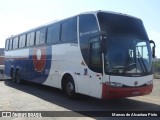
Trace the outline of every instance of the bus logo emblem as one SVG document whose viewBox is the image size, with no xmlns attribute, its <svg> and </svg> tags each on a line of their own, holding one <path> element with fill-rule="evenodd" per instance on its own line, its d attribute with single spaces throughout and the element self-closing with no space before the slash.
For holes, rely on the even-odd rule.
<svg viewBox="0 0 160 120">
<path fill-rule="evenodd" d="M 45 66 L 46 62 L 46 49 L 44 48 L 37 48 L 33 50 L 33 56 L 32 56 L 34 67 L 37 72 L 42 72 Z"/>
<path fill-rule="evenodd" d="M 137 86 L 138 84 L 137 80 L 136 82 L 135 80 L 134 85 Z"/>
</svg>

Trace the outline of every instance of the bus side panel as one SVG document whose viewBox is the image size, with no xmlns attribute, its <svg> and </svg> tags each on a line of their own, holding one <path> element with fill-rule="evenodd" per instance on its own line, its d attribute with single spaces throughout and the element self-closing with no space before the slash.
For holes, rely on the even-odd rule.
<svg viewBox="0 0 160 120">
<path fill-rule="evenodd" d="M 75 74 L 77 68 L 81 66 L 76 67 L 74 66 L 78 66 L 76 65 L 81 63 L 77 61 L 79 61 L 77 57 L 78 57 L 78 53 L 79 55 L 77 48 L 78 48 L 77 46 L 79 45 L 72 43 L 67 43 L 65 44 L 53 45 L 52 50 L 52 58 L 51 69 L 49 73 L 49 77 L 48 78 L 43 84 L 54 87 L 59 88 L 61 88 L 61 82 L 62 78 L 65 73 L 71 73 L 69 74 L 73 75 L 72 77 L 74 78 L 74 74 Z M 76 80 L 75 83 L 76 85 Z"/>
<path fill-rule="evenodd" d="M 52 45 L 52 55 L 50 56 L 52 56 L 50 60 L 51 61 L 51 65 L 48 78 L 47 79 L 43 84 L 49 86 L 58 88 L 62 87 L 60 86 L 59 73 L 59 59 L 61 48 L 60 46 L 62 45 Z"/>
<path fill-rule="evenodd" d="M 83 64 L 84 62 L 83 58 L 80 51 L 80 47 L 76 44 L 68 43 L 69 44 L 65 44 L 53 45 L 52 50 L 52 58 L 51 69 L 49 75 L 47 79 L 43 84 L 54 87 L 59 88 L 61 88 L 61 81 L 64 74 L 67 73 L 71 74 L 74 80 L 75 84 L 76 92 L 98 98 L 101 98 L 102 88 L 102 83 L 101 85 L 102 79 L 102 74 L 97 73 L 93 72 L 89 69 L 88 69 L 87 65 Z"/>
<path fill-rule="evenodd" d="M 5 74 L 8 76 L 10 76 L 10 72 L 12 67 L 15 73 L 16 68 L 20 70 L 22 70 L 23 67 L 25 63 L 25 61 L 29 59 L 29 50 L 27 49 L 21 49 L 19 50 L 5 51 Z M 22 75 L 23 77 L 23 74 Z"/>
</svg>

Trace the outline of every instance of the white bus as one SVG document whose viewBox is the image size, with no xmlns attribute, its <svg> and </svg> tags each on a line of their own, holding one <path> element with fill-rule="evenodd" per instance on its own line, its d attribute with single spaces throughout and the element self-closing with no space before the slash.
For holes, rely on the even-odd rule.
<svg viewBox="0 0 160 120">
<path fill-rule="evenodd" d="M 5 73 L 10 76 L 13 82 L 21 83 L 24 80 L 26 80 L 61 89 L 65 92 L 68 97 L 73 98 L 78 93 L 102 99 L 109 99 L 145 95 L 151 93 L 153 86 L 152 59 L 155 55 L 155 46 L 154 42 L 149 40 L 142 21 L 138 18 L 124 14 L 104 11 L 95 11 L 80 14 L 63 20 L 54 22 L 50 24 L 44 25 L 17 35 L 12 36 L 6 39 L 5 54 Z M 153 43 L 152 51 L 151 48 L 150 43 Z"/>
</svg>

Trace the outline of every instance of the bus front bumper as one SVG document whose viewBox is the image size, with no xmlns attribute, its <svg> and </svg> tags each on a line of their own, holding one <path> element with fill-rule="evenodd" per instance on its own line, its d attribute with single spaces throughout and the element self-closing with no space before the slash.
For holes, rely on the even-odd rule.
<svg viewBox="0 0 160 120">
<path fill-rule="evenodd" d="M 146 95 L 151 93 L 153 88 L 153 84 L 141 87 L 131 88 L 120 88 L 112 87 L 104 83 L 102 86 L 102 99 L 110 99 L 121 98 L 126 97 L 139 96 Z"/>
</svg>

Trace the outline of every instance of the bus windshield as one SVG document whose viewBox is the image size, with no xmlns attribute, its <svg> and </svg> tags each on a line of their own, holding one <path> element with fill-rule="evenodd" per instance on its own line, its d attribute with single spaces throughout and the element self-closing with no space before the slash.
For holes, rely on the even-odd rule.
<svg viewBox="0 0 160 120">
<path fill-rule="evenodd" d="M 133 38 L 117 37 L 109 37 L 108 39 L 107 37 L 106 43 L 105 62 L 105 69 L 106 73 L 116 75 L 122 75 L 137 76 L 150 74 L 152 70 L 152 63 L 151 50 L 149 46 L 149 41 L 147 40 Z"/>
</svg>

